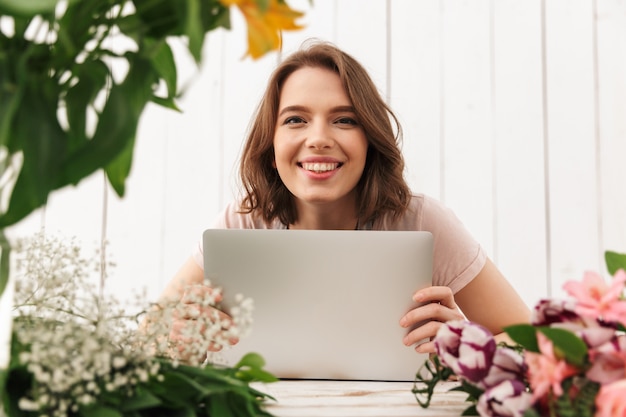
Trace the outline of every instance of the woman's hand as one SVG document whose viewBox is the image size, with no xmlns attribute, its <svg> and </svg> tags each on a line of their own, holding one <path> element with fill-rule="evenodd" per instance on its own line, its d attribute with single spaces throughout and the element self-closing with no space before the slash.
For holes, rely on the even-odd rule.
<svg viewBox="0 0 626 417">
<path fill-rule="evenodd" d="M 232 325 L 232 317 L 213 306 L 222 300 L 222 294 L 217 290 L 205 285 L 193 285 L 186 288 L 179 302 L 174 310 L 171 328 L 169 335 L 169 340 L 175 347 L 173 355 L 182 360 L 189 361 L 194 356 L 199 355 L 198 361 L 203 361 L 207 351 L 220 351 L 225 344 L 234 345 L 240 340 L 229 332 Z"/>
<path fill-rule="evenodd" d="M 450 320 L 465 319 L 455 302 L 453 294 L 449 287 L 441 286 L 431 286 L 418 291 L 413 295 L 413 299 L 419 306 L 410 310 L 401 318 L 400 323 L 402 327 L 407 329 L 407 333 L 402 342 L 407 346 L 416 345 L 415 350 L 420 353 L 434 353 L 435 349 L 433 339 L 442 324 Z"/>
</svg>

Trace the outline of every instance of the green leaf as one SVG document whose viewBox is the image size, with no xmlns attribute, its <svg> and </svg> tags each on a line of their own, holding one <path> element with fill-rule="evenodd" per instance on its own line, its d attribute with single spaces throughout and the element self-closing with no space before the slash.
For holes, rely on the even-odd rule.
<svg viewBox="0 0 626 417">
<path fill-rule="evenodd" d="M 6 411 L 2 405 L 3 404 L 4 404 L 6 400 L 5 395 L 5 387 L 6 381 L 8 377 L 8 369 L 2 368 L 0 368 L 0 410 Z"/>
<path fill-rule="evenodd" d="M 38 14 L 49 14 L 55 11 L 58 0 L 0 0 L 0 14 L 17 15 L 25 17 L 33 17 Z"/>
<path fill-rule="evenodd" d="M 202 51 L 205 35 L 202 19 L 201 12 L 200 0 L 186 0 L 186 15 L 184 25 L 184 33 L 188 38 L 188 50 L 198 64 L 202 61 Z"/>
<path fill-rule="evenodd" d="M 125 193 L 125 182 L 131 170 L 135 143 L 135 136 L 133 136 L 128 138 L 124 148 L 117 156 L 114 160 L 105 167 L 105 171 L 108 179 L 111 185 L 116 192 L 118 196 L 123 196 Z"/>
<path fill-rule="evenodd" d="M 213 416 L 226 417 L 239 417 L 240 415 L 234 413 L 231 409 L 228 403 L 227 399 L 227 395 L 224 393 L 219 393 L 211 396 L 209 404 L 209 415 Z M 245 417 L 242 414 L 241 417 Z"/>
<path fill-rule="evenodd" d="M 519 324 L 510 326 L 504 328 L 504 330 L 509 336 L 514 341 L 520 345 L 524 348 L 532 352 L 539 352 L 539 348 L 536 335 L 536 328 L 529 324 Z"/>
<path fill-rule="evenodd" d="M 152 88 L 157 79 L 156 75 L 150 63 L 142 58 L 135 55 L 129 57 L 131 64 L 126 79 L 120 84 L 114 84 L 111 88 L 107 102 L 99 118 L 96 130 L 92 139 L 71 154 L 63 166 L 63 179 L 56 185 L 60 187 L 69 184 L 75 184 L 98 169 L 106 167 L 112 186 L 121 198 L 124 194 L 124 184 L 130 170 L 130 162 L 132 158 L 132 149 L 140 116 L 146 105 L 152 98 Z M 121 158 L 110 166 L 117 157 Z"/>
<path fill-rule="evenodd" d="M 476 405 L 472 405 L 465 409 L 461 415 L 462 416 L 477 416 L 479 415 L 476 408 Z"/>
<path fill-rule="evenodd" d="M 230 8 L 226 7 L 218 0 L 207 0 L 201 2 L 201 8 L 202 6 L 201 15 L 203 28 L 205 33 L 221 27 L 227 30 L 231 30 L 230 17 Z"/>
<path fill-rule="evenodd" d="M 561 328 L 541 327 L 537 330 L 545 335 L 548 339 L 552 341 L 556 353 L 564 356 L 567 362 L 573 365 L 580 367 L 584 365 L 588 350 L 586 345 L 583 340 L 570 331 Z"/>
<path fill-rule="evenodd" d="M 611 251 L 605 251 L 605 259 L 608 271 L 612 276 L 620 269 L 626 270 L 626 254 L 619 253 Z"/>
<path fill-rule="evenodd" d="M 207 387 L 202 385 L 185 375 L 179 372 L 170 371 L 164 374 L 164 380 L 153 385 L 153 388 L 158 387 L 159 391 L 158 395 L 167 395 L 167 399 L 173 400 L 181 404 L 192 402 L 196 403 L 198 399 L 210 393 Z"/>
<path fill-rule="evenodd" d="M 265 362 L 264 358 L 257 353 L 251 352 L 243 356 L 234 367 L 237 371 L 235 375 L 239 379 L 247 381 L 274 382 L 278 380 L 274 375 L 264 370 Z"/>
<path fill-rule="evenodd" d="M 14 147 L 11 144 L 11 136 L 15 131 L 10 127 L 14 126 L 13 120 L 21 104 L 23 89 L 17 87 L 13 81 L 8 76 L 9 72 L 4 65 L 0 68 L 0 145 L 5 146 L 12 152 Z M 0 63 L 5 64 L 2 60 L 0 56 Z"/>
<path fill-rule="evenodd" d="M 177 36 L 182 34 L 183 21 L 184 17 L 184 1 L 176 0 L 177 1 L 165 0 L 133 0 L 138 18 L 142 21 L 141 26 L 146 36 L 155 39 L 164 39 L 169 36 Z"/>
<path fill-rule="evenodd" d="M 255 369 L 260 369 L 264 367 L 266 363 L 264 359 L 260 354 L 253 352 L 249 352 L 242 357 L 234 367 L 238 369 L 243 367 L 247 367 Z"/>
<path fill-rule="evenodd" d="M 123 401 L 119 409 L 125 413 L 130 411 L 134 411 L 158 406 L 162 404 L 162 401 L 156 396 L 148 390 L 141 387 L 136 390 L 134 395 Z"/>
<path fill-rule="evenodd" d="M 68 139 L 74 139 L 73 143 L 69 143 L 70 150 L 76 149 L 83 143 L 88 140 L 86 136 L 87 109 L 92 106 L 99 92 L 101 92 L 110 76 L 110 71 L 106 64 L 100 60 L 94 61 L 88 61 L 77 67 L 76 74 L 78 82 L 69 89 L 65 97 L 66 111 L 70 132 Z"/>
<path fill-rule="evenodd" d="M 154 103 L 168 109 L 178 112 L 182 113 L 182 111 L 178 106 L 175 100 L 171 98 L 164 98 L 156 96 L 153 96 L 152 101 Z"/>
<path fill-rule="evenodd" d="M 4 229 L 0 229 L 0 298 L 1 298 L 8 283 L 10 268 L 10 260 L 11 246 L 4 232 Z"/>
<path fill-rule="evenodd" d="M 24 157 L 21 169 L 10 197 L 8 209 L 0 218 L 0 229 L 18 222 L 40 206 L 46 203 L 48 195 L 57 185 L 61 170 L 60 164 L 67 153 L 65 135 L 56 117 L 56 93 L 50 93 L 47 85 L 35 85 L 36 80 L 32 80 L 26 87 L 20 107 L 16 113 L 11 133 L 16 147 L 22 149 Z M 37 119 L 37 123 L 32 122 Z"/>
<path fill-rule="evenodd" d="M 102 405 L 97 404 L 93 404 L 80 409 L 79 414 L 84 417 L 123 417 L 123 414 L 116 410 Z"/>
<path fill-rule="evenodd" d="M 177 91 L 177 71 L 175 59 L 169 44 L 164 40 L 155 45 L 153 49 L 154 52 L 150 54 L 149 58 L 155 71 L 165 82 L 168 92 L 168 98 L 176 97 Z"/>
</svg>

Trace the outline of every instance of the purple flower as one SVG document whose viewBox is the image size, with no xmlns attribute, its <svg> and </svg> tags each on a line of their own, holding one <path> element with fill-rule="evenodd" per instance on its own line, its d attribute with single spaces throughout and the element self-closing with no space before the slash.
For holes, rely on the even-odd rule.
<svg viewBox="0 0 626 417">
<path fill-rule="evenodd" d="M 515 380 L 503 381 L 499 384 L 485 391 L 478 400 L 476 408 L 481 417 L 522 417 L 525 411 L 532 406 L 532 395 L 526 391 L 525 386 L 522 382 Z"/>
<path fill-rule="evenodd" d="M 581 317 L 575 312 L 576 304 L 575 300 L 567 299 L 568 300 L 548 299 L 543 299 L 537 303 L 532 313 L 531 320 L 532 325 L 537 326 L 549 326 L 556 323 L 560 324 L 573 322 L 574 323 L 581 323 Z"/>
<path fill-rule="evenodd" d="M 531 323 L 535 326 L 548 326 L 568 330 L 580 337 L 590 349 L 605 343 L 613 337 L 615 329 L 611 327 L 604 326 L 597 320 L 593 318 L 582 317 L 575 312 L 577 304 L 576 300 L 570 299 L 565 300 L 545 299 L 539 302 L 534 308 L 531 319 Z"/>
<path fill-rule="evenodd" d="M 482 381 L 478 382 L 478 386 L 484 389 L 487 389 L 495 386 L 506 380 L 514 380 L 523 381 L 525 373 L 527 369 L 522 355 L 513 349 L 505 348 L 498 348 L 493 357 L 492 365 L 488 373 Z"/>
<path fill-rule="evenodd" d="M 457 320 L 448 322 L 439 329 L 434 342 L 437 353 L 442 363 L 451 369 L 458 376 L 475 383 L 479 382 L 488 374 L 496 348 L 496 343 L 491 332 L 482 326 L 468 321 Z"/>
</svg>

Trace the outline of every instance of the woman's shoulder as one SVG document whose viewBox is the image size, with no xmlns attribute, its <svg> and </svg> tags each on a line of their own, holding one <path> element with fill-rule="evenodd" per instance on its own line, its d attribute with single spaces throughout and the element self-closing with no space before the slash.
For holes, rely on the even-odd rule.
<svg viewBox="0 0 626 417">
<path fill-rule="evenodd" d="M 407 208 L 402 215 L 394 217 L 390 214 L 385 216 L 377 222 L 374 228 L 384 230 L 429 230 L 431 225 L 449 216 L 453 215 L 452 211 L 436 198 L 422 193 L 412 194 Z"/>
<path fill-rule="evenodd" d="M 269 223 L 268 223 L 260 216 L 242 209 L 240 201 L 232 201 L 225 206 L 225 207 L 214 222 L 213 228 L 230 229 L 283 229 L 286 227 L 277 219 Z"/>
</svg>

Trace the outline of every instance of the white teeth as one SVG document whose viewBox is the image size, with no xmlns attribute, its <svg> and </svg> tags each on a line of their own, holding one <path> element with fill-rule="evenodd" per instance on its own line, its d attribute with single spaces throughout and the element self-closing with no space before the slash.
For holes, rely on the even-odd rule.
<svg viewBox="0 0 626 417">
<path fill-rule="evenodd" d="M 302 167 L 306 170 L 311 171 L 318 173 L 324 172 L 331 171 L 337 168 L 339 164 L 337 163 L 320 163 L 317 162 L 313 163 L 302 163 Z"/>
</svg>

